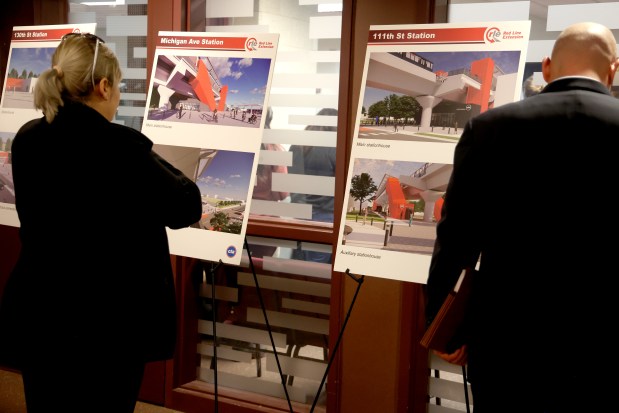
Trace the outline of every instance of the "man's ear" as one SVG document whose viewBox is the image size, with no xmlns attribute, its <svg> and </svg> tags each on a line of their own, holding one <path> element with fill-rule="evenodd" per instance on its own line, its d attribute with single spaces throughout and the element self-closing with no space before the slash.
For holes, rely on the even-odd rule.
<svg viewBox="0 0 619 413">
<path fill-rule="evenodd" d="M 546 83 L 550 83 L 550 72 L 551 60 L 549 56 L 543 58 L 542 63 L 542 74 L 544 79 Z"/>
<path fill-rule="evenodd" d="M 619 69 L 619 58 L 617 58 L 610 66 L 608 78 L 608 85 L 609 89 L 612 88 L 613 82 L 614 82 L 614 78 L 616 74 Z"/>
</svg>

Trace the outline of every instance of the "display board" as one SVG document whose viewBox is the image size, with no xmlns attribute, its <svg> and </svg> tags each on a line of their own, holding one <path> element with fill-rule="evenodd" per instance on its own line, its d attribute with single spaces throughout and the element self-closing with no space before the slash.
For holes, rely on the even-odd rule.
<svg viewBox="0 0 619 413">
<path fill-rule="evenodd" d="M 335 270 L 405 281 L 425 283 L 435 239 L 436 224 L 439 219 L 443 196 L 452 170 L 454 150 L 465 123 L 474 116 L 520 98 L 523 74 L 530 29 L 530 20 L 447 24 L 370 26 L 360 97 L 348 171 L 347 183 L 334 264 Z"/>
<path fill-rule="evenodd" d="M 33 91 L 40 73 L 51 67 L 51 57 L 62 38 L 65 34 L 73 32 L 95 33 L 96 24 L 92 23 L 82 24 L 32 26 L 17 26 L 13 28 L 7 63 L 7 69 L 4 75 L 4 89 L 0 103 L 0 225 L 19 226 L 20 222 L 15 207 L 15 196 L 10 158 L 11 146 L 12 141 L 20 127 L 29 120 L 42 116 L 42 113 L 34 108 L 34 98 Z M 42 209 L 46 200 L 41 200 Z"/>
<path fill-rule="evenodd" d="M 155 143 L 154 150 L 195 181 L 199 187 L 202 195 L 203 213 L 199 222 L 189 228 L 168 231 L 171 254 L 238 265 L 240 263 L 254 185 L 279 34 L 159 32 L 151 75 L 142 131 Z"/>
</svg>

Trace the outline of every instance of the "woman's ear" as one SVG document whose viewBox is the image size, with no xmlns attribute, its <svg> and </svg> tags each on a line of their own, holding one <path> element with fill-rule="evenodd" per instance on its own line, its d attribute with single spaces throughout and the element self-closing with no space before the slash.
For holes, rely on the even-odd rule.
<svg viewBox="0 0 619 413">
<path fill-rule="evenodd" d="M 101 96 L 104 100 L 108 100 L 110 97 L 111 88 L 108 79 L 104 77 L 99 82 L 96 86 L 97 93 L 101 95 Z"/>
</svg>

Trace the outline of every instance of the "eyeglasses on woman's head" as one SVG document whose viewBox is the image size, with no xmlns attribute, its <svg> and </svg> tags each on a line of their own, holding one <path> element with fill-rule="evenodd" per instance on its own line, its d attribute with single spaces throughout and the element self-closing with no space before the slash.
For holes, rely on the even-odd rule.
<svg viewBox="0 0 619 413">
<path fill-rule="evenodd" d="M 83 37 L 90 40 L 95 41 L 97 41 L 101 43 L 106 43 L 103 39 L 96 35 L 91 33 L 77 32 L 70 32 L 62 36 L 61 41 L 73 37 Z"/>
<path fill-rule="evenodd" d="M 61 41 L 74 37 L 82 37 L 95 42 L 95 45 L 93 61 L 91 75 L 91 81 L 93 89 L 95 88 L 95 70 L 97 59 L 98 53 L 99 43 L 105 43 L 105 41 L 96 35 L 91 33 L 72 32 L 66 34 L 62 36 Z"/>
</svg>

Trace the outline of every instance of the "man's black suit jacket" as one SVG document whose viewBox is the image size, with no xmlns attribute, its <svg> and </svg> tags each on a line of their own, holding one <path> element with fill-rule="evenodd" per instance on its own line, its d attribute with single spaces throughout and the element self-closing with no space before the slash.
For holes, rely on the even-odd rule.
<svg viewBox="0 0 619 413">
<path fill-rule="evenodd" d="M 617 295 L 611 286 L 617 276 L 617 223 L 619 211 L 614 202 L 617 178 L 617 142 L 619 138 L 619 103 L 602 84 L 591 79 L 572 77 L 555 80 L 536 96 L 489 110 L 467 122 L 455 151 L 453 171 L 446 194 L 427 283 L 426 319 L 432 320 L 463 267 L 479 264 L 480 272 L 474 286 L 469 343 L 469 378 L 473 381 L 477 371 L 497 368 L 503 360 L 518 369 L 542 363 L 575 368 L 593 368 L 595 358 L 592 353 L 594 349 L 607 348 L 616 322 L 612 312 Z"/>
</svg>

